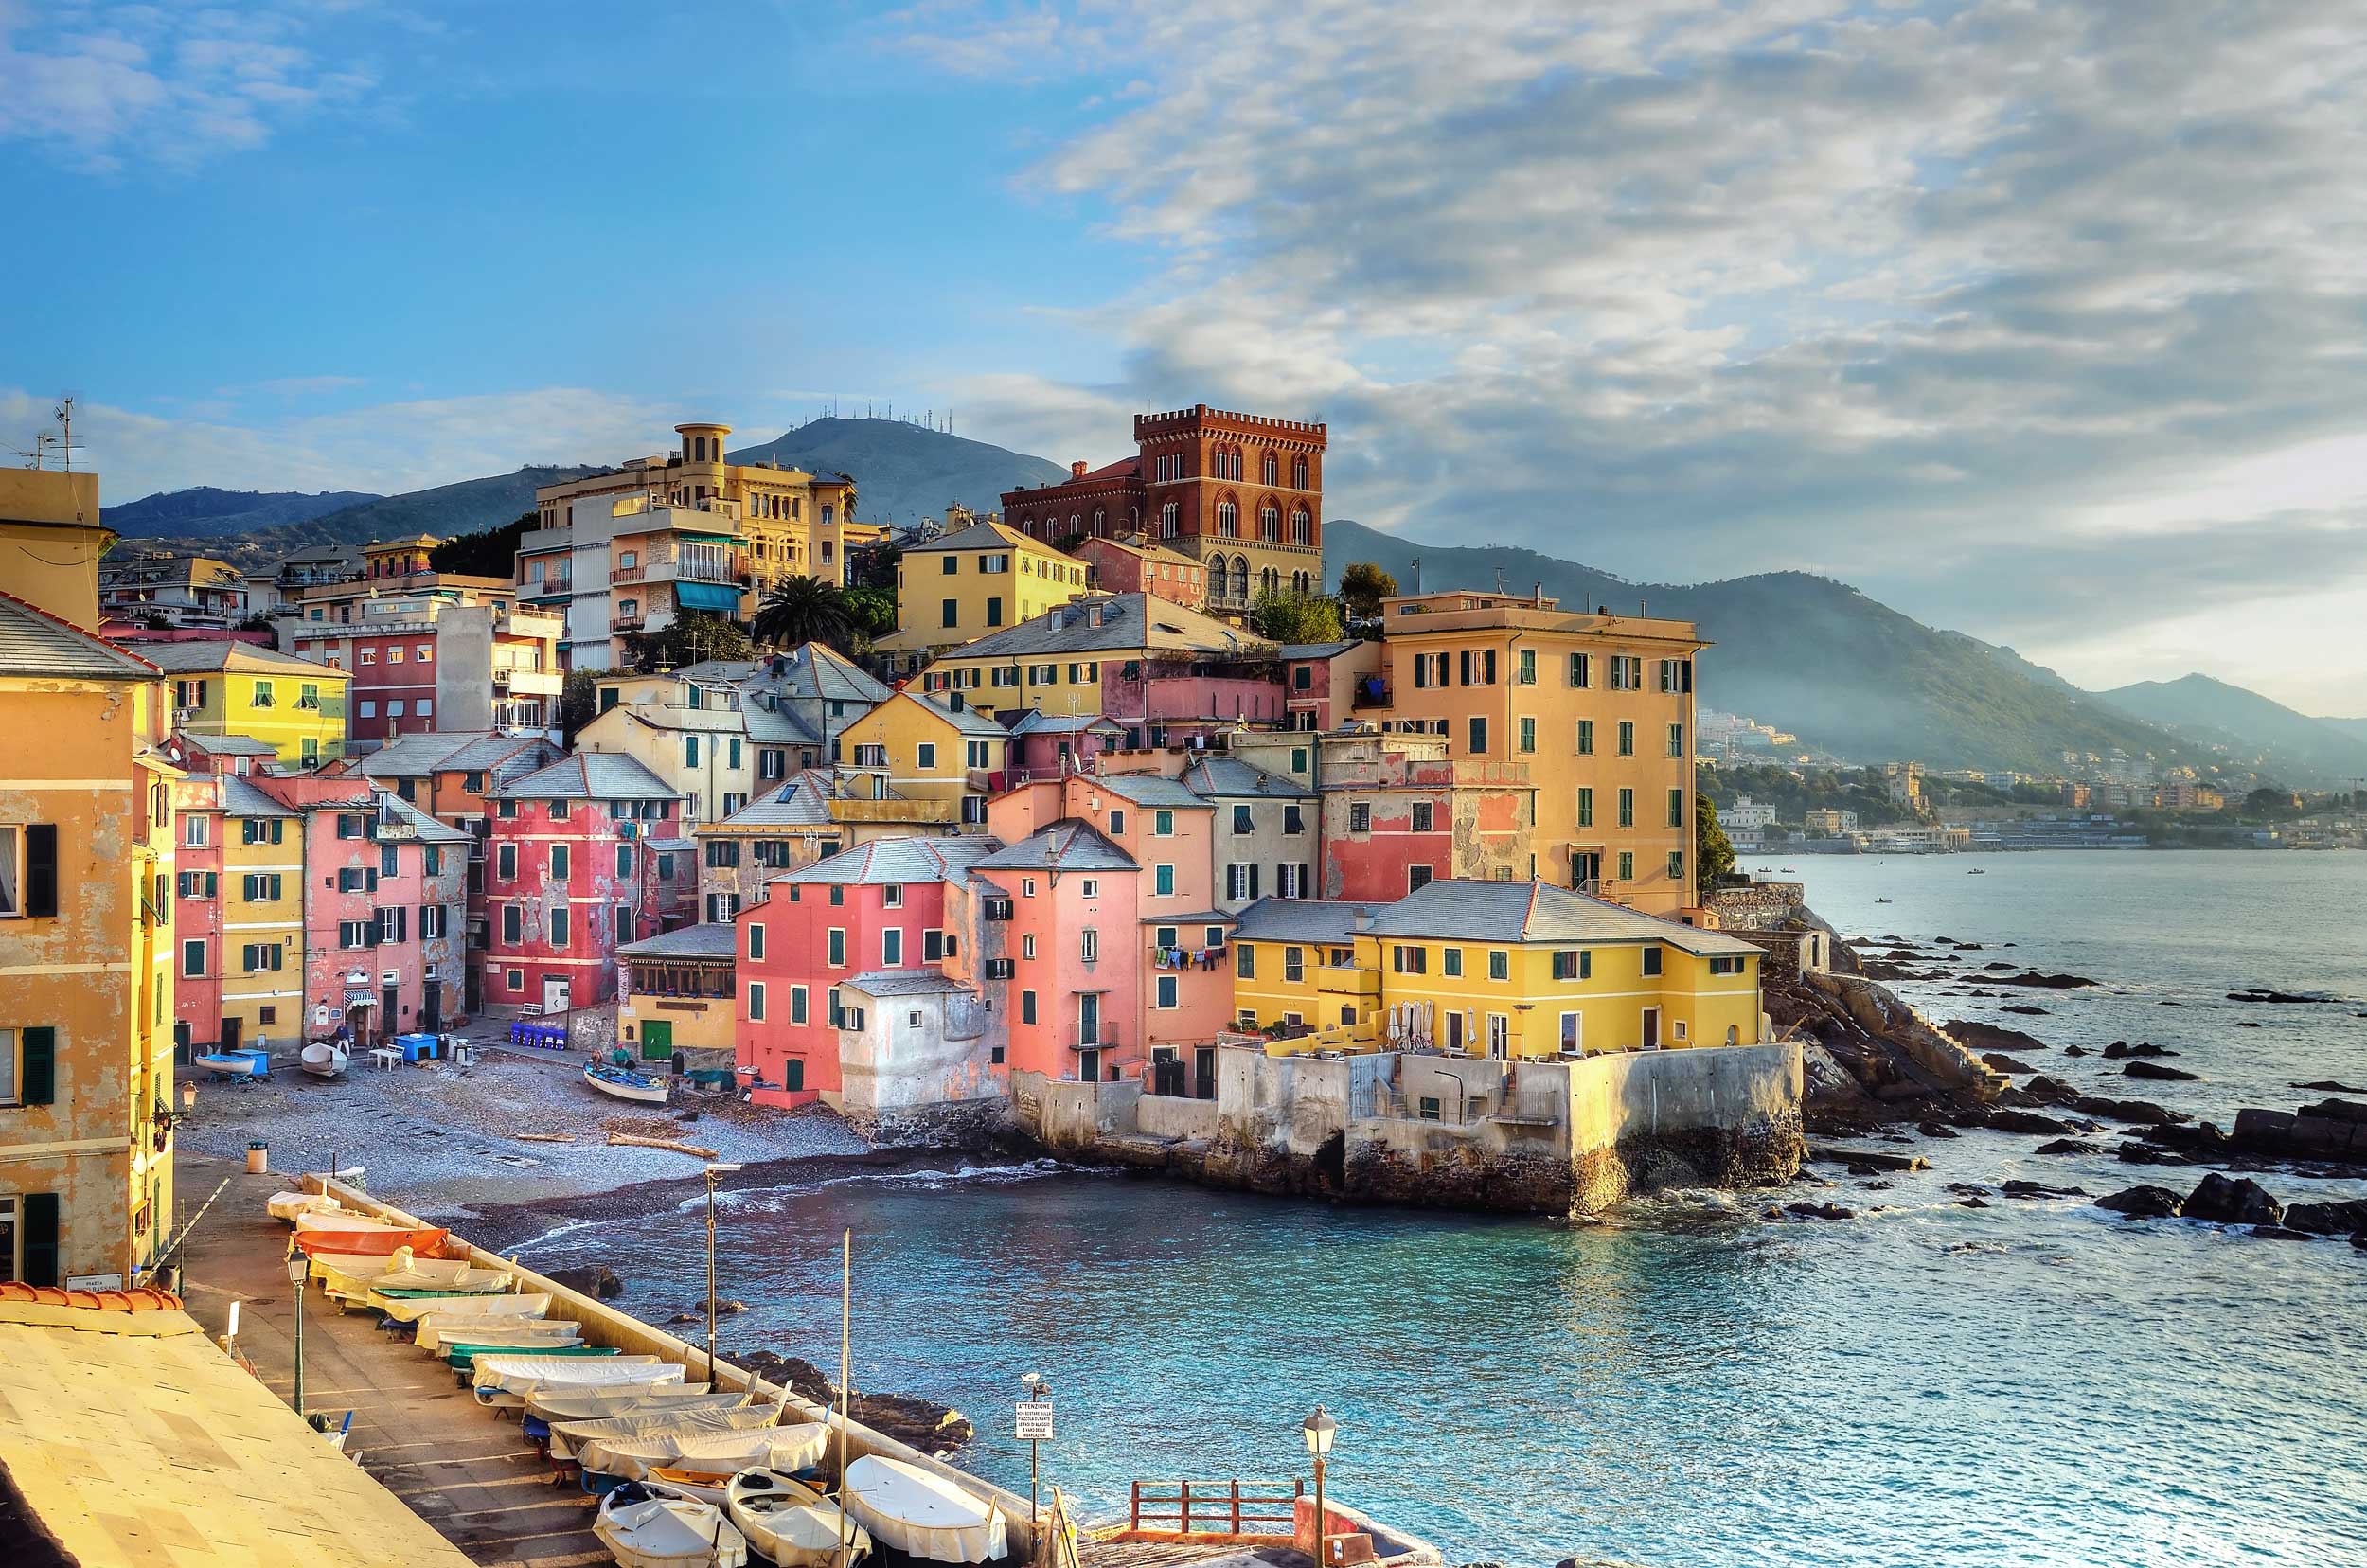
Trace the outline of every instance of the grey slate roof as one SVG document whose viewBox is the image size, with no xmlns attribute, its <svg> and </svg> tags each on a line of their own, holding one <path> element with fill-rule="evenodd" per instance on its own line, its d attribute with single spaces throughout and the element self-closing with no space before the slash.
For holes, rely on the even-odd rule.
<svg viewBox="0 0 2367 1568">
<path fill-rule="evenodd" d="M 1356 934 L 1355 918 L 1359 912 L 1375 918 L 1388 905 L 1333 900 L 1301 900 L 1263 898 L 1244 908 L 1236 918 L 1236 940 L 1275 940 L 1335 945 L 1349 943 Z"/>
<path fill-rule="evenodd" d="M 1014 718 L 1009 725 L 1011 737 L 1016 738 L 1043 733 L 1067 735 L 1104 728 L 1115 734 L 1121 726 L 1104 715 L 1046 715 L 1039 709 L 1031 709 Z"/>
<path fill-rule="evenodd" d="M 753 662 L 755 668 L 734 684 L 751 684 L 798 700 L 817 699 L 873 704 L 886 700 L 892 689 L 833 650 L 810 641 L 778 654 L 764 656 Z"/>
<path fill-rule="evenodd" d="M 473 836 L 464 830 L 451 827 L 390 793 L 381 793 L 379 805 L 411 830 L 411 836 L 422 843 L 470 843 Z"/>
<path fill-rule="evenodd" d="M 1314 792 L 1286 776 L 1276 775 L 1235 757 L 1212 755 L 1193 760 L 1183 775 L 1184 785 L 1197 795 L 1228 799 L 1268 798 L 1310 799 Z"/>
<path fill-rule="evenodd" d="M 970 988 L 946 976 L 939 968 L 924 968 L 912 970 L 868 970 L 839 985 L 843 989 L 853 989 L 876 999 L 910 995 L 960 992 Z"/>
<path fill-rule="evenodd" d="M 914 689 L 908 689 L 902 694 L 913 698 L 953 724 L 963 735 L 1004 741 L 1011 739 L 1009 731 L 997 722 L 967 706 L 957 710 L 951 708 L 940 698 Z"/>
<path fill-rule="evenodd" d="M 204 735 L 184 732 L 182 738 L 186 742 L 213 756 L 276 757 L 276 747 L 251 737 L 236 735 Z"/>
<path fill-rule="evenodd" d="M 151 660 L 169 674 L 194 674 L 228 670 L 263 674 L 281 673 L 296 677 L 351 679 L 348 671 L 234 639 L 160 642 L 149 644 Z"/>
<path fill-rule="evenodd" d="M 1102 597 L 1089 596 L 1054 608 L 1031 619 L 972 642 L 946 655 L 956 660 L 982 657 L 1017 660 L 1034 657 L 1104 653 L 1144 649 L 1248 657 L 1273 656 L 1275 645 L 1201 613 L 1148 594 L 1134 593 Z M 1097 607 L 1102 611 L 1100 626 L 1091 625 L 1090 611 Z"/>
<path fill-rule="evenodd" d="M 446 760 L 461 750 L 486 740 L 509 739 L 493 732 L 468 731 L 460 732 L 421 732 L 400 736 L 389 740 L 361 760 L 360 771 L 368 777 L 419 777 L 454 766 L 483 767 L 490 763 L 457 764 Z M 523 746 L 528 742 L 520 739 L 512 743 Z"/>
<path fill-rule="evenodd" d="M 299 814 L 244 779 L 234 775 L 223 775 L 221 780 L 225 814 L 240 817 L 294 817 Z"/>
<path fill-rule="evenodd" d="M 833 798 L 905 800 L 905 795 L 891 790 L 883 796 L 846 796 L 839 787 L 845 777 L 856 776 L 856 770 L 830 768 L 805 769 L 790 780 L 757 794 L 750 803 L 717 825 L 735 828 L 831 828 L 837 826 L 828 804 Z"/>
<path fill-rule="evenodd" d="M 62 676 L 105 680 L 154 680 L 159 672 L 149 662 L 9 594 L 0 593 L 0 674 L 26 676 Z"/>
<path fill-rule="evenodd" d="M 1470 941 L 1536 942 L 1661 942 L 1696 954 L 1757 953 L 1763 950 L 1723 934 L 1677 924 L 1541 882 L 1434 881 L 1386 908 L 1367 929 L 1368 935 Z"/>
<path fill-rule="evenodd" d="M 1209 802 L 1193 793 L 1181 780 L 1152 774 L 1114 774 L 1095 776 L 1093 782 L 1110 793 L 1142 807 L 1174 809 L 1209 809 Z"/>
<path fill-rule="evenodd" d="M 1302 661 L 1327 659 L 1359 646 L 1355 640 L 1342 640 L 1323 643 L 1284 645 L 1280 650 L 1280 656 L 1288 660 Z"/>
<path fill-rule="evenodd" d="M 961 882 L 972 865 L 981 864 L 997 846 L 991 838 L 907 836 L 879 839 L 771 879 L 771 882 L 865 884 L 897 884 L 939 881 Z"/>
<path fill-rule="evenodd" d="M 1119 846 L 1091 826 L 1074 818 L 1062 818 L 1008 847 L 998 850 L 976 863 L 981 869 L 1036 869 L 1055 871 L 1136 870 L 1136 863 Z"/>
<path fill-rule="evenodd" d="M 497 797 L 524 799 L 677 799 L 677 793 L 634 757 L 619 754 L 578 752 L 509 783 L 494 793 Z"/>
<path fill-rule="evenodd" d="M 615 951 L 619 956 L 675 957 L 732 960 L 737 954 L 737 928 L 731 923 L 706 923 L 688 926 L 618 946 Z"/>
</svg>

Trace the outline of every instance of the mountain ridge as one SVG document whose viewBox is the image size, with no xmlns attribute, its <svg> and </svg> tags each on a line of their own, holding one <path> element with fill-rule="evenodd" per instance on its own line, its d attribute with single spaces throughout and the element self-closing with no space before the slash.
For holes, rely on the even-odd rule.
<svg viewBox="0 0 2367 1568">
<path fill-rule="evenodd" d="M 2141 682 L 2097 693 L 2099 699 L 2136 716 L 2210 746 L 2308 770 L 2324 781 L 2340 785 L 2367 780 L 2367 735 L 2351 730 L 2346 722 L 2306 716 L 2261 695 L 2197 671 L 2173 680 Z"/>
<path fill-rule="evenodd" d="M 101 522 L 126 538 L 170 537 L 180 538 L 240 537 L 275 526 L 303 523 L 385 497 L 367 491 L 243 491 L 201 486 L 156 493 L 101 508 Z"/>
</svg>

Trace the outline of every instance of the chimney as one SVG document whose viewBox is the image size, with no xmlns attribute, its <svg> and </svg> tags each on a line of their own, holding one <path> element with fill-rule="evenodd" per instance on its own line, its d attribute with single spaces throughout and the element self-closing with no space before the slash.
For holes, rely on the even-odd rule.
<svg viewBox="0 0 2367 1568">
<path fill-rule="evenodd" d="M 1072 477 L 1079 479 L 1085 476 L 1088 470 L 1088 463 L 1083 460 L 1073 460 L 1070 466 Z"/>
<path fill-rule="evenodd" d="M 1417 597 L 1422 594 L 1422 558 L 1416 557 L 1411 561 L 1411 596 Z"/>
<path fill-rule="evenodd" d="M 1373 917 L 1372 909 L 1365 905 L 1357 905 L 1351 911 L 1352 931 L 1363 931 L 1369 929 Z"/>
</svg>

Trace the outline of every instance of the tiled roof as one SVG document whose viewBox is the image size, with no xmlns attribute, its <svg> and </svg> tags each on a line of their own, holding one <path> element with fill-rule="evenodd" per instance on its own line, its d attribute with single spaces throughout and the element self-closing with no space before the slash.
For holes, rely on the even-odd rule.
<svg viewBox="0 0 2367 1568">
<path fill-rule="evenodd" d="M 1755 953 L 1762 951 L 1736 938 L 1646 915 L 1543 882 L 1434 881 L 1386 908 L 1367 930 L 1372 935 L 1516 942 L 1662 942 L 1697 954 Z"/>
<path fill-rule="evenodd" d="M 1311 798 L 1313 792 L 1287 776 L 1273 774 L 1235 757 L 1212 755 L 1194 759 L 1185 770 L 1183 783 L 1197 795 L 1223 798 Z"/>
<path fill-rule="evenodd" d="M 1208 802 L 1197 795 L 1179 779 L 1152 774 L 1112 774 L 1093 777 L 1094 784 L 1139 806 L 1177 809 L 1208 809 Z"/>
<path fill-rule="evenodd" d="M 881 970 L 864 971 L 840 984 L 842 988 L 851 988 L 876 999 L 890 997 L 965 991 L 968 987 L 946 976 L 940 969 L 923 968 L 908 970 Z"/>
<path fill-rule="evenodd" d="M 155 666 L 12 595 L 0 592 L 0 675 L 69 677 L 106 680 L 153 680 L 159 675 Z"/>
<path fill-rule="evenodd" d="M 825 884 L 898 884 L 939 881 L 958 882 L 997 846 L 993 839 L 972 837 L 904 836 L 876 840 L 774 878 L 771 882 Z"/>
<path fill-rule="evenodd" d="M 917 543 L 904 549 L 906 555 L 966 550 L 1008 550 L 1023 547 L 1041 553 L 1059 554 L 1048 545 L 1005 525 L 988 521 L 980 521 L 924 543 Z"/>
<path fill-rule="evenodd" d="M 736 958 L 736 926 L 730 923 L 705 923 L 685 927 L 618 946 L 615 951 L 620 956 L 684 957 L 728 959 Z"/>
<path fill-rule="evenodd" d="M 1052 871 L 1136 870 L 1136 864 L 1123 849 L 1087 823 L 1064 817 L 1014 845 L 992 853 L 977 863 L 981 869 L 1037 869 Z"/>
<path fill-rule="evenodd" d="M 1355 918 L 1358 915 L 1376 916 L 1387 905 L 1328 900 L 1302 900 L 1264 898 L 1245 907 L 1236 918 L 1236 940 L 1274 940 L 1337 944 L 1350 942 L 1356 931 Z"/>
<path fill-rule="evenodd" d="M 511 782 L 495 793 L 498 797 L 524 799 L 580 798 L 587 799 L 678 799 L 678 793 L 635 758 L 626 755 L 578 751 L 552 764 Z"/>
<path fill-rule="evenodd" d="M 149 645 L 151 660 L 168 674 L 190 674 L 226 671 L 281 674 L 311 679 L 351 680 L 349 672 L 243 641 L 211 640 L 159 642 Z"/>
<path fill-rule="evenodd" d="M 1078 598 L 954 650 L 948 658 L 1023 659 L 1034 656 L 1115 652 L 1143 649 L 1249 657 L 1272 656 L 1276 646 L 1201 613 L 1143 593 Z M 1100 625 L 1093 625 L 1091 611 L 1100 609 Z"/>
</svg>

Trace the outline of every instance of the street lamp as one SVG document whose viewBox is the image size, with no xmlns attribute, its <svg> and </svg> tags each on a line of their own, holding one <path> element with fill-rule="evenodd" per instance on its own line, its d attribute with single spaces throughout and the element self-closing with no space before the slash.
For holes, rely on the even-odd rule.
<svg viewBox="0 0 2367 1568">
<path fill-rule="evenodd" d="M 1325 1485 L 1327 1457 L 1339 1426 L 1320 1403 L 1315 1411 L 1303 1422 L 1303 1434 L 1307 1449 L 1313 1460 L 1315 1481 L 1314 1552 L 1319 1567 L 1326 1561 Z"/>
<path fill-rule="evenodd" d="M 286 1260 L 286 1274 L 292 1286 L 294 1301 L 294 1406 L 300 1417 L 304 1413 L 304 1284 L 309 1268 L 309 1256 L 300 1250 L 292 1250 Z"/>
<path fill-rule="evenodd" d="M 741 1170 L 741 1165 L 727 1163 L 709 1163 L 704 1168 L 706 1189 L 707 1332 L 706 1337 L 706 1369 L 711 1382 L 714 1374 L 717 1310 L 716 1267 L 716 1193 L 721 1177 Z"/>
</svg>

